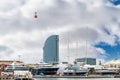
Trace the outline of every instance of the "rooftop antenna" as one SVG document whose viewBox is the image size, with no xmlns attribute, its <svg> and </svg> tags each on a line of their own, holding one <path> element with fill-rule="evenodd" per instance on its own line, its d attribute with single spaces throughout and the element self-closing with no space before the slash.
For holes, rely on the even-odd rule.
<svg viewBox="0 0 120 80">
<path fill-rule="evenodd" d="M 18 55 L 19 59 L 20 62 L 21 60 L 21 55 Z"/>
<path fill-rule="evenodd" d="M 101 60 L 99 61 L 99 65 L 102 65 Z"/>
</svg>

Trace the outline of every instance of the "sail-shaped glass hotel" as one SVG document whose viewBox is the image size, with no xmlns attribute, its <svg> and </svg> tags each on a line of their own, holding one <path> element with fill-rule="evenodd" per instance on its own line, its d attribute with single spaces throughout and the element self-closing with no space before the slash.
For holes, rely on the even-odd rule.
<svg viewBox="0 0 120 80">
<path fill-rule="evenodd" d="M 47 63 L 53 64 L 57 64 L 59 61 L 59 36 L 57 35 L 53 35 L 49 37 L 48 37 L 46 41 L 45 42 L 43 49 L 43 61 Z"/>
</svg>

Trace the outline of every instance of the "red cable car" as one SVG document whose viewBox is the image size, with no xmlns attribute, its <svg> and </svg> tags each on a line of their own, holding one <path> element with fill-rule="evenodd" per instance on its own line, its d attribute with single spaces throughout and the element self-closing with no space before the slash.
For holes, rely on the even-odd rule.
<svg viewBox="0 0 120 80">
<path fill-rule="evenodd" d="M 34 18 L 38 18 L 37 13 L 36 11 L 34 17 Z"/>
</svg>

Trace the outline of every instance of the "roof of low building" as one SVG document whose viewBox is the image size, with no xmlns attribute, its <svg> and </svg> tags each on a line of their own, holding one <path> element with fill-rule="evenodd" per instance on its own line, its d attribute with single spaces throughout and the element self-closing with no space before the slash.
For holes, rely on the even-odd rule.
<svg viewBox="0 0 120 80">
<path fill-rule="evenodd" d="M 114 60 L 107 62 L 106 65 L 109 64 L 120 64 L 120 60 Z"/>
</svg>

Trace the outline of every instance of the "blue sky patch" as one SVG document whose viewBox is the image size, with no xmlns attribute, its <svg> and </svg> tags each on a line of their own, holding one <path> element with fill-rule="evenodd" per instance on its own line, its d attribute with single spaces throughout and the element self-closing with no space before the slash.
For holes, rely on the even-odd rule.
<svg viewBox="0 0 120 80">
<path fill-rule="evenodd" d="M 113 46 L 107 44 L 103 42 L 98 43 L 100 44 L 95 45 L 95 47 L 101 48 L 105 50 L 108 55 L 106 59 L 107 60 L 120 59 L 120 44 Z"/>
<path fill-rule="evenodd" d="M 120 4 L 120 0 L 108 0 L 115 5 L 119 5 Z"/>
</svg>

